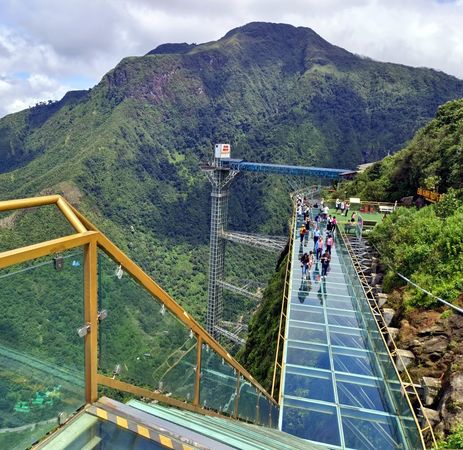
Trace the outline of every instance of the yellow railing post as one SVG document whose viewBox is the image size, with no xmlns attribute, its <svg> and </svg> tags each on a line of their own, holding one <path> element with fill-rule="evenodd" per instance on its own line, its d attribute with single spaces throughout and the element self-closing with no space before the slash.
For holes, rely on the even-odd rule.
<svg viewBox="0 0 463 450">
<path fill-rule="evenodd" d="M 201 372 L 201 367 L 202 345 L 202 339 L 200 335 L 197 335 L 196 361 L 196 371 L 195 378 L 194 395 L 193 404 L 199 407 L 200 399 L 200 394 Z"/>
<path fill-rule="evenodd" d="M 85 395 L 87 403 L 93 403 L 98 399 L 97 366 L 98 357 L 97 353 L 98 349 L 98 302 L 97 247 L 96 241 L 93 241 L 85 246 L 84 257 L 84 319 L 86 324 L 90 326 L 88 333 L 84 336 L 85 358 Z"/>
</svg>

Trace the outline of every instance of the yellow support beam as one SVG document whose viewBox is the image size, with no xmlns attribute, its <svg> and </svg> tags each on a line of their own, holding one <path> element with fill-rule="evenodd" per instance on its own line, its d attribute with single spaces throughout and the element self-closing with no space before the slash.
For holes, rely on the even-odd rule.
<svg viewBox="0 0 463 450">
<path fill-rule="evenodd" d="M 85 227 L 77 217 L 74 212 L 71 208 L 69 204 L 61 197 L 57 200 L 57 206 L 69 222 L 74 229 L 79 233 L 87 231 Z"/>
<path fill-rule="evenodd" d="M 194 387 L 194 397 L 193 404 L 198 406 L 200 402 L 200 391 L 201 371 L 201 367 L 202 345 L 202 339 L 200 335 L 197 335 L 196 360 L 195 384 Z"/>
<path fill-rule="evenodd" d="M 29 208 L 47 205 L 56 204 L 61 197 L 62 196 L 56 195 L 49 195 L 51 196 L 46 196 L 30 198 L 20 199 L 14 200 L 0 201 L 0 211 L 7 211 L 19 209 Z"/>
<path fill-rule="evenodd" d="M 75 234 L 28 246 L 3 252 L 0 253 L 0 269 L 41 257 L 62 252 L 68 249 L 78 247 L 89 243 L 93 241 L 96 242 L 96 239 L 99 233 L 94 231 L 87 231 L 87 232 Z"/>
<path fill-rule="evenodd" d="M 85 369 L 86 403 L 94 403 L 98 398 L 98 387 L 97 380 L 98 362 L 97 358 L 98 348 L 98 275 L 97 246 L 95 240 L 86 245 L 84 255 L 84 320 L 90 327 L 89 331 L 85 336 L 85 341 L 84 345 L 85 351 Z"/>
</svg>

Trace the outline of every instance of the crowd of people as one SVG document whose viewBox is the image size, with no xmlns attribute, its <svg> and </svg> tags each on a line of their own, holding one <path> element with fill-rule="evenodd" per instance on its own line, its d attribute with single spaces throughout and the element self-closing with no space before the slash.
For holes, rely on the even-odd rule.
<svg viewBox="0 0 463 450">
<path fill-rule="evenodd" d="M 298 222 L 301 224 L 299 229 L 300 239 L 300 251 L 302 255 L 300 258 L 303 279 L 310 278 L 310 273 L 315 264 L 321 263 L 321 278 L 325 279 L 328 273 L 331 259 L 331 253 L 334 243 L 337 221 L 336 216 L 329 215 L 329 207 L 325 204 L 323 199 L 320 200 L 320 204 L 314 203 L 312 206 L 306 197 L 298 196 L 296 202 Z M 310 247 L 309 240 L 311 236 L 313 243 L 313 249 L 304 252 L 305 247 Z M 344 205 L 343 211 L 345 211 L 346 205 Z"/>
</svg>

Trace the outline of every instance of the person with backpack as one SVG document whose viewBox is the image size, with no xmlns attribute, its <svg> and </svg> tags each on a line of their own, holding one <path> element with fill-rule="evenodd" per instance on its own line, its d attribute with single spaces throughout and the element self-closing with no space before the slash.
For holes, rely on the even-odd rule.
<svg viewBox="0 0 463 450">
<path fill-rule="evenodd" d="M 300 229 L 300 243 L 301 247 L 303 245 L 304 237 L 307 232 L 307 230 L 304 223 L 303 223 Z"/>
</svg>

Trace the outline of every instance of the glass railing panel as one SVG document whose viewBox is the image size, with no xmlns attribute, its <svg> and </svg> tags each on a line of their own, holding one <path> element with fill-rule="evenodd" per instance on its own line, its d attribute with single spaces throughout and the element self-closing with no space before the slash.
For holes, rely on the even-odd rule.
<svg viewBox="0 0 463 450">
<path fill-rule="evenodd" d="M 0 252 L 22 247 L 76 233 L 72 227 L 56 205 L 48 205 L 40 207 L 16 210 L 5 212 L 0 212 L 0 227 L 2 236 L 0 240 Z"/>
<path fill-rule="evenodd" d="M 234 413 L 234 409 L 237 386 L 237 374 L 234 368 L 225 361 L 222 357 L 217 354 L 207 345 L 203 343 L 201 357 L 201 371 L 200 394 L 200 406 L 210 409 L 232 416 Z"/>
<path fill-rule="evenodd" d="M 78 336 L 77 331 L 84 323 L 83 301 L 84 295 L 83 264 L 83 253 L 81 249 L 74 249 L 55 256 L 41 258 L 0 270 L 0 308 L 2 312 L 0 319 L 0 429 L 9 429 L 9 432 L 0 432 L 0 448 L 26 449 L 58 425 L 58 420 L 66 419 L 85 403 L 84 374 L 84 339 Z"/>
<path fill-rule="evenodd" d="M 270 414 L 271 412 L 272 403 L 266 396 L 261 393 L 260 392 L 258 399 L 258 423 L 261 425 L 269 427 L 271 424 L 270 420 L 271 420 Z"/>
<path fill-rule="evenodd" d="M 238 417 L 244 420 L 255 423 L 257 419 L 257 407 L 258 393 L 256 388 L 242 377 L 240 379 L 239 397 L 238 404 Z"/>
<path fill-rule="evenodd" d="M 193 401 L 196 361 L 196 338 L 189 328 L 168 311 L 163 304 L 108 257 L 100 252 L 99 257 L 99 294 L 100 310 L 107 310 L 107 317 L 99 324 L 99 367 L 102 374 L 142 387 L 149 388 L 185 401 Z"/>
<path fill-rule="evenodd" d="M 278 428 L 279 422 L 279 414 L 280 410 L 278 406 L 273 404 L 272 403 L 271 410 L 271 427 L 274 428 Z"/>
</svg>

